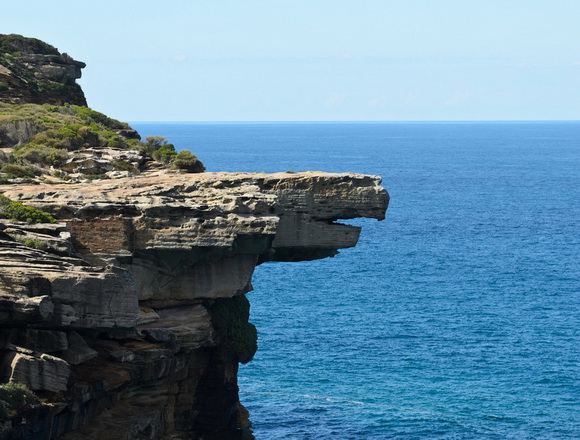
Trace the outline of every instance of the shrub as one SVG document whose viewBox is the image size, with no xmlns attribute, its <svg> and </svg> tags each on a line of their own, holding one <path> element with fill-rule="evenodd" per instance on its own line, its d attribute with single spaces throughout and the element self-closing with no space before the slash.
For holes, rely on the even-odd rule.
<svg viewBox="0 0 580 440">
<path fill-rule="evenodd" d="M 60 54 L 56 48 L 38 39 L 26 37 L 16 34 L 0 34 L 0 52 L 4 53 L 15 54 L 20 52 L 37 54 L 54 55 Z"/>
<path fill-rule="evenodd" d="M 76 149 L 84 147 L 93 147 L 99 145 L 99 137 L 96 131 L 92 127 L 79 124 L 65 124 L 58 129 L 58 135 L 62 140 L 61 145 L 69 149 Z"/>
<path fill-rule="evenodd" d="M 257 349 L 257 331 L 255 326 L 249 322 L 250 306 L 248 299 L 243 295 L 230 298 L 223 298 L 217 299 L 211 308 L 212 323 L 220 335 L 225 338 L 226 344 L 237 356 L 240 362 L 245 363 L 249 362 L 253 357 Z"/>
<path fill-rule="evenodd" d="M 10 200 L 9 198 L 3 195 L 0 195 L 0 218 L 6 218 L 18 221 L 22 221 L 30 223 L 56 223 L 56 219 L 49 214 L 32 207 L 27 206 L 19 202 Z"/>
<path fill-rule="evenodd" d="M 8 89 L 8 85 L 6 83 L 2 82 L 0 82 L 0 92 L 7 91 Z"/>
<path fill-rule="evenodd" d="M 113 166 L 116 171 L 128 171 L 131 173 L 138 173 L 139 171 L 133 164 L 127 161 L 119 160 L 112 162 Z"/>
<path fill-rule="evenodd" d="M 0 385 L 0 401 L 6 403 L 5 410 L 6 408 L 18 411 L 30 405 L 38 404 L 39 400 L 31 390 L 25 384 L 14 382 L 10 382 L 5 384 Z"/>
<path fill-rule="evenodd" d="M 91 109 L 87 107 L 76 106 L 72 106 L 72 109 L 75 114 L 83 119 L 88 122 L 101 124 L 107 127 L 115 129 L 125 129 L 129 128 L 129 125 L 109 117 L 104 114 Z"/>
<path fill-rule="evenodd" d="M 8 176 L 8 178 L 33 178 L 39 172 L 35 168 L 28 166 L 29 167 L 16 164 L 4 163 L 0 169 L 0 171 Z"/>
<path fill-rule="evenodd" d="M 194 173 L 204 172 L 205 168 L 201 161 L 193 154 L 188 150 L 180 150 L 175 157 L 172 163 L 173 167 L 178 169 L 183 170 Z"/>
<path fill-rule="evenodd" d="M 61 145 L 62 143 L 60 139 L 56 130 L 51 129 L 35 134 L 30 140 L 30 144 L 44 145 L 48 147 L 56 147 Z M 17 150 L 22 148 L 27 144 L 16 148 Z"/>
<path fill-rule="evenodd" d="M 64 172 L 57 170 L 53 172 L 53 176 L 64 180 L 71 180 L 71 176 L 65 172 Z"/>
<path fill-rule="evenodd" d="M 155 149 L 157 149 L 163 145 L 168 143 L 166 138 L 165 137 L 157 136 L 150 136 L 146 138 L 146 143 L 147 145 L 152 147 Z"/>
<path fill-rule="evenodd" d="M 16 237 L 14 237 L 16 241 L 17 241 L 31 248 L 42 250 L 47 250 L 48 248 L 47 244 L 41 240 L 35 239 Z"/>
<path fill-rule="evenodd" d="M 53 147 L 31 143 L 29 143 L 14 151 L 12 156 L 17 159 L 48 166 L 58 166 L 64 161 L 67 155 L 65 150 Z"/>
<path fill-rule="evenodd" d="M 146 138 L 146 143 L 141 143 L 140 150 L 141 154 L 146 155 L 150 155 L 157 150 L 162 146 L 168 143 L 167 139 L 165 137 L 157 136 L 150 136 Z"/>
<path fill-rule="evenodd" d="M 173 144 L 166 143 L 152 153 L 154 159 L 165 164 L 169 163 L 176 157 L 177 153 Z"/>
</svg>

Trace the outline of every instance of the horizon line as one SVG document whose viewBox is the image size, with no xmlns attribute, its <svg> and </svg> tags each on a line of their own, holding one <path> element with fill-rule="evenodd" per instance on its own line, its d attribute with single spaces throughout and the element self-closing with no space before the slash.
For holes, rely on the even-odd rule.
<svg viewBox="0 0 580 440">
<path fill-rule="evenodd" d="M 211 124 L 262 123 L 350 123 L 487 123 L 491 122 L 496 123 L 510 123 L 533 122 L 580 122 L 580 119 L 489 119 L 481 120 L 128 120 L 129 123 L 165 123 L 202 124 L 207 123 Z"/>
</svg>

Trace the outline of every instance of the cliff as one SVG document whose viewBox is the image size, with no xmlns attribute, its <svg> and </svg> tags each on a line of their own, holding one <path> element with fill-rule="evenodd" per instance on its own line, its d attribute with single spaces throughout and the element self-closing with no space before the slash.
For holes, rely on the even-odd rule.
<svg viewBox="0 0 580 440">
<path fill-rule="evenodd" d="M 57 216 L 61 223 L 32 225 L 3 221 L 0 243 L 0 324 L 4 327 L 1 378 L 25 383 L 43 399 L 43 407 L 31 409 L 23 426 L 13 419 L 5 438 L 26 438 L 32 432 L 40 432 L 46 438 L 81 439 L 192 438 L 240 438 L 247 424 L 238 401 L 236 375 L 238 362 L 249 362 L 256 348 L 255 329 L 248 322 L 248 304 L 243 294 L 250 290 L 253 270 L 261 261 L 314 259 L 334 255 L 337 249 L 356 245 L 360 228 L 335 223 L 337 219 L 361 216 L 382 219 L 389 199 L 377 177 L 352 174 L 301 173 L 257 174 L 208 173 L 177 175 L 162 171 L 145 176 L 81 184 L 0 186 L 0 193 Z M 35 239 L 37 250 L 22 244 Z"/>
<path fill-rule="evenodd" d="M 60 53 L 57 49 L 50 45 L 34 38 L 28 38 L 13 34 L 9 35 L 0 34 L 0 102 L 19 104 L 29 103 L 61 105 L 66 103 L 83 106 L 87 105 L 83 91 L 75 80 L 81 78 L 81 69 L 85 67 L 85 63 L 72 59 L 69 55 Z"/>
<path fill-rule="evenodd" d="M 376 176 L 314 172 L 265 174 L 198 172 L 204 167 L 195 161 L 181 169 L 173 147 L 162 138 L 152 138 L 143 144 L 129 127 L 84 107 L 66 106 L 56 108 L 4 105 L 6 133 L 19 134 L 20 139 L 6 135 L 0 145 L 4 152 L 4 182 L 0 182 L 0 383 L 25 384 L 32 392 L 0 384 L 0 439 L 126 440 L 252 439 L 248 415 L 238 399 L 237 366 L 251 360 L 257 348 L 257 330 L 249 321 L 249 304 L 245 294 L 252 289 L 251 278 L 257 265 L 271 261 L 289 262 L 331 257 L 340 249 L 356 245 L 361 228 L 340 223 L 336 220 L 360 217 L 383 219 L 390 198 Z M 18 156 L 18 151 L 38 149 L 44 136 L 66 155 L 48 167 L 34 162 L 34 155 Z M 32 122 L 36 133 L 14 130 L 16 118 L 12 112 L 54 112 L 50 128 Z M 132 165 L 131 171 L 108 171 L 93 178 L 88 170 L 121 160 Z M 28 177 L 9 176 L 5 170 L 11 166 L 38 166 L 39 172 Z M 69 117 L 82 119 L 81 123 L 69 121 Z"/>
</svg>

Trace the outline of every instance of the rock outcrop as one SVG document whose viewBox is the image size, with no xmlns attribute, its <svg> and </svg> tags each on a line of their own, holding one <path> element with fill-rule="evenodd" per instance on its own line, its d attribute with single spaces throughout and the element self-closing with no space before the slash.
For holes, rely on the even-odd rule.
<svg viewBox="0 0 580 440">
<path fill-rule="evenodd" d="M 13 415 L 0 430 L 0 438 L 13 440 L 33 438 L 74 440 L 79 439 L 252 439 L 246 412 L 238 400 L 237 371 L 239 362 L 250 361 L 256 349 L 256 329 L 249 322 L 249 304 L 244 294 L 252 289 L 251 278 L 256 265 L 268 261 L 298 261 L 334 256 L 340 248 L 355 246 L 361 229 L 335 221 L 359 217 L 383 219 L 389 198 L 378 177 L 355 174 L 328 174 L 319 172 L 264 174 L 230 173 L 179 174 L 159 170 L 135 177 L 96 181 L 90 184 L 0 185 L 0 194 L 53 214 L 61 223 L 49 225 L 30 225 L 0 220 L 0 349 L 0 379 L 24 382 L 39 395 L 44 405 Z M 23 243 L 36 243 L 37 250 Z"/>
<path fill-rule="evenodd" d="M 84 95 L 75 81 L 84 65 L 42 41 L 15 35 L 0 35 L 0 387 L 29 395 L 17 405 L 0 399 L 0 440 L 195 440 L 252 439 L 248 414 L 238 399 L 237 374 L 239 363 L 250 362 L 257 348 L 257 329 L 249 322 L 250 306 L 245 294 L 252 289 L 251 280 L 256 266 L 267 261 L 300 261 L 334 256 L 340 249 L 356 245 L 361 228 L 336 222 L 357 217 L 383 219 L 389 198 L 378 177 L 357 174 L 295 173 L 261 174 L 235 173 L 204 173 L 204 165 L 191 153 L 177 150 L 163 137 L 152 137 L 141 143 L 139 135 L 127 125 L 86 107 Z"/>
<path fill-rule="evenodd" d="M 61 105 L 66 104 L 86 106 L 86 100 L 82 90 L 76 82 L 81 76 L 81 69 L 85 67 L 85 63 L 72 59 L 68 54 L 62 54 L 54 47 L 37 39 L 23 37 L 19 35 L 6 35 L 0 34 L 0 102 L 15 104 L 23 104 L 27 103 Z"/>
</svg>

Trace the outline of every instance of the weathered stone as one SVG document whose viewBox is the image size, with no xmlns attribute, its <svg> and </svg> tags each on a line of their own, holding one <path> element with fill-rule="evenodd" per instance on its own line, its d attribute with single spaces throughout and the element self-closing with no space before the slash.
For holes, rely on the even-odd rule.
<svg viewBox="0 0 580 440">
<path fill-rule="evenodd" d="M 20 325 L 24 323 L 34 323 L 47 321 L 52 319 L 54 310 L 54 305 L 50 297 L 45 295 L 41 296 L 25 297 L 18 295 L 11 295 L 8 291 L 6 295 L 6 281 L 0 279 L 0 326 L 13 325 Z"/>
<path fill-rule="evenodd" d="M 160 319 L 152 323 L 139 326 L 138 329 L 149 332 L 162 329 L 168 330 L 172 333 L 183 348 L 189 349 L 198 348 L 204 345 L 212 345 L 214 337 L 214 330 L 211 324 L 211 318 L 206 308 L 200 304 L 195 306 L 184 306 L 161 309 L 157 311 L 160 317 Z"/>
<path fill-rule="evenodd" d="M 73 265 L 67 258 L 55 256 L 39 250 L 30 248 L 19 243 L 0 240 L 0 264 L 2 276 L 0 280 L 0 316 L 0 324 L 9 320 L 35 322 L 59 327 L 94 328 L 134 327 L 138 313 L 138 305 L 134 281 L 128 272 L 119 268 L 93 268 Z"/>
<path fill-rule="evenodd" d="M 56 392 L 61 391 L 66 391 L 70 373 L 70 367 L 67 362 L 59 358 L 46 354 L 38 354 L 31 351 L 27 352 L 21 352 L 11 351 L 4 355 L 0 367 L 0 374 L 4 382 L 9 381 L 24 383 L 33 390 L 43 390 Z"/>
<path fill-rule="evenodd" d="M 68 345 L 67 349 L 59 353 L 59 357 L 65 360 L 70 364 L 77 365 L 92 359 L 98 357 L 98 353 L 87 345 L 87 344 L 83 337 L 76 332 L 73 331 L 68 333 Z"/>
<path fill-rule="evenodd" d="M 36 232 L 33 228 L 28 228 L 22 225 L 12 224 L 4 228 L 2 232 L 6 233 L 11 237 L 29 246 L 33 246 L 40 249 L 59 255 L 67 256 L 71 256 L 74 254 L 72 245 L 69 234 L 64 232 L 55 236 L 40 232 Z"/>
<path fill-rule="evenodd" d="M 157 321 L 159 319 L 159 315 L 156 313 L 154 309 L 147 307 L 140 306 L 139 309 L 139 313 L 136 325 L 148 324 L 149 323 Z"/>
<path fill-rule="evenodd" d="M 94 175 L 103 174 L 109 171 L 112 171 L 114 167 L 109 161 L 90 157 L 80 157 L 78 158 L 71 158 L 66 163 L 61 166 L 62 170 L 71 173 L 78 173 L 88 175 Z"/>
<path fill-rule="evenodd" d="M 27 38 L 17 35 L 0 35 L 0 39 L 4 50 L 0 55 L 4 55 L 5 50 L 10 56 L 0 56 L 1 71 L 0 76 L 7 89 L 0 94 L 0 102 L 19 104 L 31 103 L 61 105 L 66 103 L 85 106 L 87 105 L 83 91 L 74 80 L 81 77 L 81 69 L 85 67 L 85 63 L 74 60 L 66 54 L 60 54 L 56 48 L 33 38 Z"/>
<path fill-rule="evenodd" d="M 229 173 L 179 174 L 127 147 L 121 136 L 106 142 L 92 131 L 63 158 L 68 183 L 58 183 L 62 175 L 45 168 L 34 184 L 0 185 L 0 194 L 47 211 L 65 223 L 54 225 L 32 225 L 3 221 L 0 227 L 0 380 L 20 380 L 36 390 L 59 392 L 61 403 L 43 404 L 38 414 L 20 414 L 13 420 L 26 420 L 26 425 L 0 425 L 0 438 L 84 439 L 170 440 L 236 440 L 252 438 L 247 412 L 239 403 L 237 383 L 238 362 L 248 362 L 256 351 L 256 329 L 249 321 L 249 304 L 243 294 L 251 289 L 253 267 L 265 260 L 295 261 L 327 257 L 356 244 L 361 228 L 335 223 L 340 219 L 363 217 L 383 219 L 389 196 L 376 176 L 312 172 L 267 174 Z M 0 78 L 7 88 L 0 99 L 11 103 L 34 102 L 83 104 L 84 96 L 74 81 L 84 66 L 39 40 L 0 35 L 1 47 L 11 55 L 0 58 Z M 48 128 L 40 115 L 34 120 L 10 115 L 0 122 L 0 147 L 9 148 L 29 142 L 34 135 Z M 126 139 L 139 139 L 139 135 L 125 125 L 111 120 L 107 127 Z M 96 180 L 87 174 L 105 174 L 107 178 Z M 78 115 L 74 122 L 83 125 L 87 122 Z M 0 153 L 0 159 L 8 161 L 7 153 Z M 52 393 L 43 393 L 48 402 Z"/>
<path fill-rule="evenodd" d="M 120 350 L 112 352 L 109 355 L 111 359 L 117 362 L 130 362 L 135 360 L 136 356 L 134 352 L 127 350 Z"/>
<path fill-rule="evenodd" d="M 227 313 L 217 319 L 216 303 L 233 300 L 250 289 L 254 267 L 263 260 L 303 260 L 332 256 L 341 248 L 355 245 L 361 229 L 336 223 L 336 219 L 363 216 L 382 219 L 389 198 L 376 177 L 351 174 L 302 173 L 256 174 L 209 173 L 185 175 L 160 171 L 135 177 L 96 181 L 86 184 L 0 186 L 8 197 L 50 212 L 66 223 L 74 248 L 86 261 L 48 254 L 9 240 L 0 241 L 0 298 L 11 304 L 42 296 L 55 310 L 46 316 L 30 311 L 21 320 L 48 328 L 75 329 L 91 338 L 91 349 L 80 335 L 72 332 L 62 356 L 75 365 L 67 390 L 73 397 L 61 424 L 54 432 L 87 438 L 102 438 L 104 425 L 130 440 L 163 434 L 165 438 L 236 438 L 249 433 L 247 415 L 239 405 L 236 383 L 237 361 L 249 361 L 256 347 L 237 346 L 245 341 L 240 329 L 256 330 L 248 321 L 247 312 L 235 322 L 221 322 L 231 318 Z M 135 412 L 137 408 L 150 408 L 152 416 Z M 127 418 L 127 423 L 118 422 L 117 414 Z"/>
<path fill-rule="evenodd" d="M 15 333 L 12 339 L 13 344 L 38 352 L 51 353 L 68 349 L 68 341 L 66 333 L 61 331 L 47 330 L 41 330 L 28 328 L 26 329 L 21 329 Z"/>
</svg>

